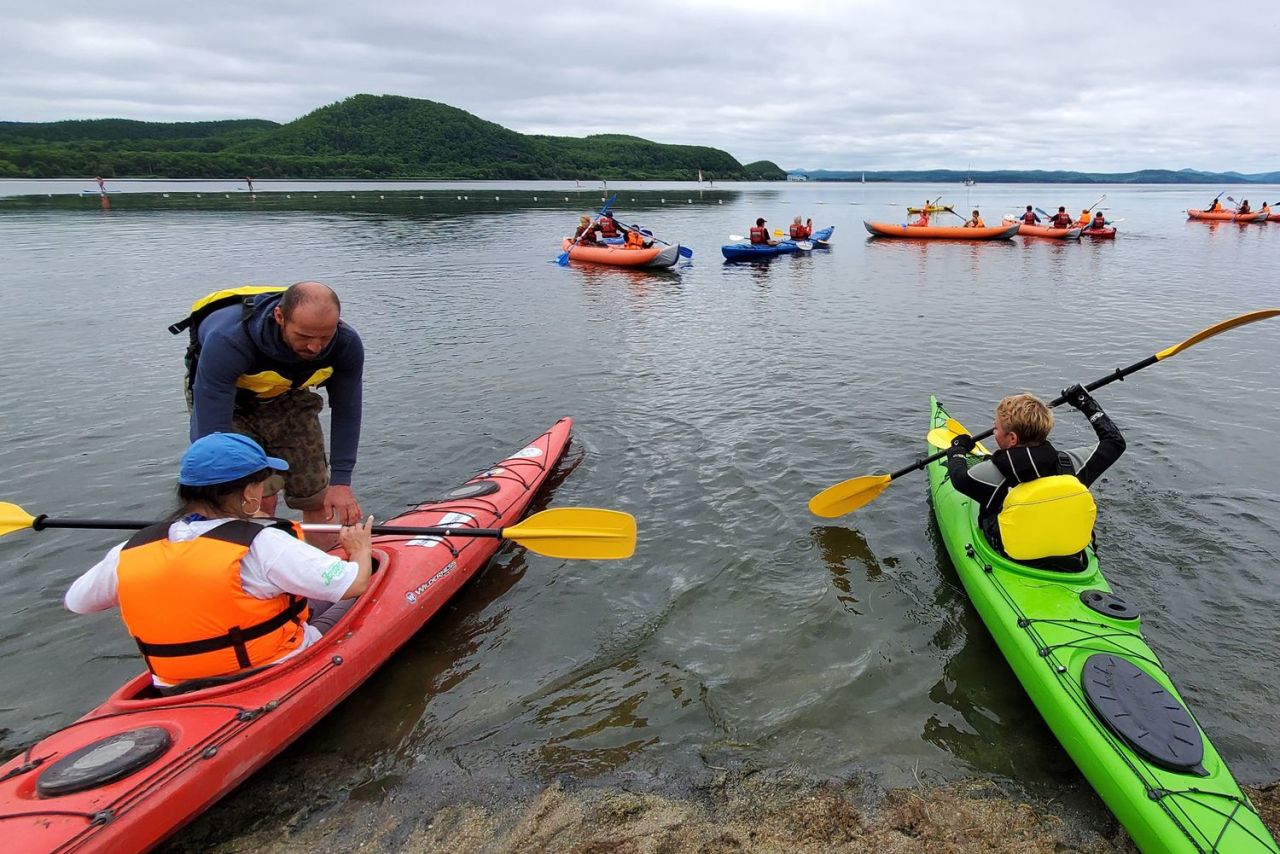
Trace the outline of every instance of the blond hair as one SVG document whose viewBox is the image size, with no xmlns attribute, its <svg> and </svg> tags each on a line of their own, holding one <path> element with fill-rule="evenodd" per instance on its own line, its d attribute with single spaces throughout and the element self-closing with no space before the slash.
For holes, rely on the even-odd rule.
<svg viewBox="0 0 1280 854">
<path fill-rule="evenodd" d="M 995 410 L 995 417 L 1001 424 L 1003 430 L 1017 434 L 1019 444 L 1035 444 L 1046 440 L 1054 424 L 1054 418 L 1052 412 L 1046 404 L 1033 394 L 1022 393 L 1006 397 L 1000 401 Z"/>
</svg>

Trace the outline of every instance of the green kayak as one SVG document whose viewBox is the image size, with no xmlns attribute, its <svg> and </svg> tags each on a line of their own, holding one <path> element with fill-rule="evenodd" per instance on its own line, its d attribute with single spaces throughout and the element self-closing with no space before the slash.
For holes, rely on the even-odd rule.
<svg viewBox="0 0 1280 854">
<path fill-rule="evenodd" d="M 1219 852 L 1225 854 L 1280 851 L 1258 814 L 1189 710 L 1141 632 L 1141 618 L 1134 608 L 1112 593 L 1090 548 L 1085 568 L 1060 572 L 1017 563 L 994 550 L 978 528 L 974 503 L 950 487 L 943 457 L 927 466 L 934 512 L 948 552 L 969 597 L 1032 701 L 1081 771 L 1145 854 L 1172 852 Z M 930 428 L 944 427 L 949 414 L 932 398 Z"/>
</svg>

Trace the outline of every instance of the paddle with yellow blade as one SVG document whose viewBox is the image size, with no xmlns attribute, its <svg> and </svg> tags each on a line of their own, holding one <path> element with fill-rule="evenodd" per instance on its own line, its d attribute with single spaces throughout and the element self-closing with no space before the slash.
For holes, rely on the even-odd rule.
<svg viewBox="0 0 1280 854">
<path fill-rule="evenodd" d="M 412 526 L 374 525 L 372 531 L 374 535 L 496 538 L 512 540 L 536 553 L 556 558 L 602 560 L 628 558 L 633 554 L 636 540 L 636 523 L 633 516 L 625 512 L 596 508 L 565 507 L 549 509 L 532 515 L 512 526 L 505 528 L 471 528 L 463 526 Z M 0 502 L 0 537 L 24 528 L 39 531 L 55 528 L 138 530 L 153 525 L 154 521 L 136 521 L 69 519 L 52 519 L 44 515 L 32 516 L 16 504 Z M 337 532 L 341 525 L 306 523 L 301 526 L 305 532 Z"/>
<path fill-rule="evenodd" d="M 953 440 L 959 435 L 969 435 L 970 431 L 953 418 L 948 418 L 944 427 L 933 428 L 927 435 L 927 441 L 935 447 L 946 449 L 950 447 Z M 979 442 L 974 446 L 977 453 L 983 456 L 990 456 L 991 452 Z"/>
<path fill-rule="evenodd" d="M 895 479 L 923 468 L 932 462 L 946 455 L 947 451 L 943 450 L 890 474 L 872 475 L 853 478 L 831 486 L 814 496 L 808 503 L 810 511 L 820 517 L 833 518 L 853 512 L 874 500 Z M 1179 353 L 1202 341 L 1234 328 L 1279 315 L 1280 308 L 1270 308 L 1240 315 L 1204 329 L 1187 339 L 1127 367 L 1113 372 L 1085 386 L 1086 390 L 1093 391 Z M 963 426 L 951 419 L 943 429 L 952 432 L 963 431 Z M 975 440 L 987 439 L 995 432 L 992 428 L 974 436 Z M 1047 405 L 1057 407 L 1067 399 L 1060 395 Z M 931 432 L 930 442 L 935 438 Z"/>
</svg>

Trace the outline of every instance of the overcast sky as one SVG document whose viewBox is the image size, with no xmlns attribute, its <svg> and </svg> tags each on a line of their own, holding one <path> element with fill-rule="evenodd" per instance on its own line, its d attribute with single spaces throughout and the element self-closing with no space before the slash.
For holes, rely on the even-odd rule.
<svg viewBox="0 0 1280 854">
<path fill-rule="evenodd" d="M 286 122 L 355 93 L 395 94 L 441 101 L 520 132 L 577 136 L 624 132 L 660 142 L 717 146 L 744 162 L 767 158 L 788 169 L 1037 168 L 1113 172 L 1147 167 L 1252 172 L 1280 170 L 1280 2 L 1218 3 L 1139 0 L 1099 2 L 773 2 L 705 0 L 590 3 L 427 2 L 414 0 L 162 3 L 133 0 L 0 1 L 0 120 L 29 121 L 113 117 L 168 121 L 256 117 Z"/>
</svg>

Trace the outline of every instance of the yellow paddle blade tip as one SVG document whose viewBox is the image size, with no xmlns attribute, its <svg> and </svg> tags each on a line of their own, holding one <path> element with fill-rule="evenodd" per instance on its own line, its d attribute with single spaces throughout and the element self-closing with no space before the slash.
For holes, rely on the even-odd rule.
<svg viewBox="0 0 1280 854">
<path fill-rule="evenodd" d="M 811 513 L 822 518 L 834 518 L 845 515 L 856 510 L 875 499 L 888 485 L 892 479 L 889 475 L 875 475 L 854 478 L 831 486 L 814 496 L 807 504 Z"/>
<path fill-rule="evenodd" d="M 503 530 L 503 536 L 527 547 L 532 551 L 546 556 L 569 559 L 608 560 L 629 558 L 634 554 L 637 530 L 636 518 L 627 512 L 598 508 L 563 507 L 550 509 L 533 515 L 516 525 Z"/>
<path fill-rule="evenodd" d="M 0 502 L 0 537 L 18 530 L 31 528 L 36 518 L 31 516 L 21 506 L 8 502 Z"/>
</svg>

